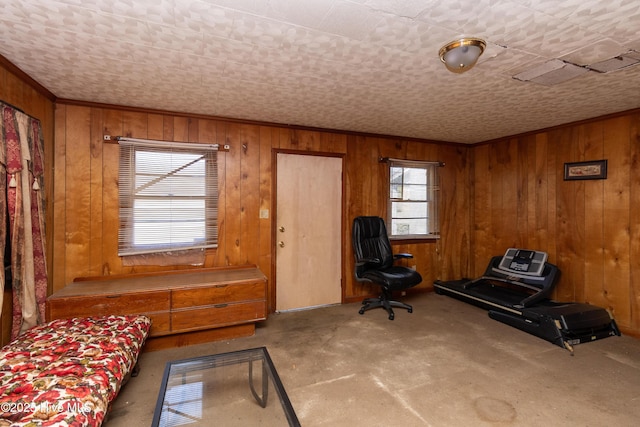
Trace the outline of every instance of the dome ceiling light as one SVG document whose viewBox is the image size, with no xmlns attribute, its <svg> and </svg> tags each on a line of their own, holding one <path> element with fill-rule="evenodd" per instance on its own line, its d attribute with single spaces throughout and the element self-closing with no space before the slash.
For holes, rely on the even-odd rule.
<svg viewBox="0 0 640 427">
<path fill-rule="evenodd" d="M 484 40 L 477 38 L 462 38 L 451 42 L 442 47 L 439 51 L 439 55 L 441 60 L 445 65 L 449 71 L 456 73 L 462 73 L 470 69 L 475 65 L 479 58 L 485 50 L 486 44 Z"/>
</svg>

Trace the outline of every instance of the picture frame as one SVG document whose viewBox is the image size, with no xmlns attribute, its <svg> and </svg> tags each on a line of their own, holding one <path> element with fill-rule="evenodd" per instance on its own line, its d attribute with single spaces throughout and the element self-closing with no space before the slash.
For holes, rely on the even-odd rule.
<svg viewBox="0 0 640 427">
<path fill-rule="evenodd" d="M 564 163 L 564 181 L 575 180 L 582 180 L 605 179 L 607 178 L 607 159 L 600 160 L 579 162 Z"/>
</svg>

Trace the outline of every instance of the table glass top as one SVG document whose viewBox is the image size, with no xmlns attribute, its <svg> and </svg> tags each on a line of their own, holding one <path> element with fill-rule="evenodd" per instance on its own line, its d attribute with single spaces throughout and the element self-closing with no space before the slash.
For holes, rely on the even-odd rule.
<svg viewBox="0 0 640 427">
<path fill-rule="evenodd" d="M 299 422 L 266 348 L 261 347 L 252 349 L 169 362 L 166 366 L 154 415 L 152 426 L 193 426 L 204 425 L 245 426 L 249 425 L 272 426 L 300 426 Z"/>
</svg>

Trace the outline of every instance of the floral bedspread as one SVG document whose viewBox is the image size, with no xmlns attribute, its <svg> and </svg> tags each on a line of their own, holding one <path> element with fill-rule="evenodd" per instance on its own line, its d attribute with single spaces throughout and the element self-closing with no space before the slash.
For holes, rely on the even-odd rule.
<svg viewBox="0 0 640 427">
<path fill-rule="evenodd" d="M 127 374 L 132 370 L 149 332 L 151 320 L 144 316 L 106 316 L 104 317 L 65 319 L 57 320 L 32 328 L 0 350 L 0 426 L 98 426 L 102 424 L 110 403 L 117 395 Z"/>
</svg>

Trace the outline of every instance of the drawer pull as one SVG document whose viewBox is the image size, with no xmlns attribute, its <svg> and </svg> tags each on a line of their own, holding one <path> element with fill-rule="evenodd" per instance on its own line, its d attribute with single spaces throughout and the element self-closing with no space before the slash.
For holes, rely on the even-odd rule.
<svg viewBox="0 0 640 427">
<path fill-rule="evenodd" d="M 219 284 L 214 286 L 216 288 L 223 288 L 229 286 L 226 284 Z"/>
<path fill-rule="evenodd" d="M 107 295 L 106 298 L 119 298 L 123 295 L 117 294 L 119 295 Z"/>
<path fill-rule="evenodd" d="M 222 304 L 217 304 L 213 306 L 216 308 L 223 308 L 228 306 L 228 304 L 224 303 Z"/>
</svg>

